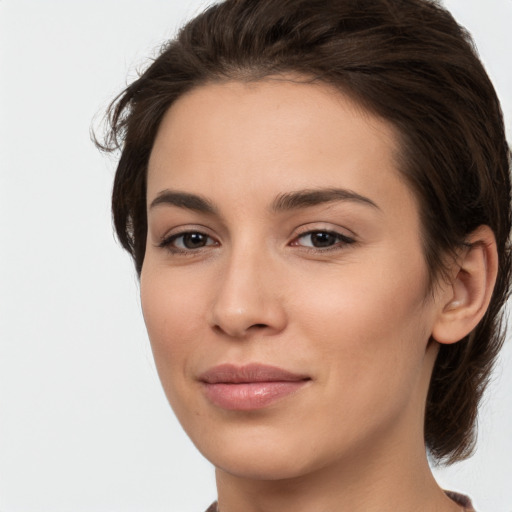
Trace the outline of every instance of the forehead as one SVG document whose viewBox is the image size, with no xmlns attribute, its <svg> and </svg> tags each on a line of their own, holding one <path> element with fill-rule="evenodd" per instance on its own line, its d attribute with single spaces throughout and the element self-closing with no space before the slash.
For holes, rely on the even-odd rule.
<svg viewBox="0 0 512 512">
<path fill-rule="evenodd" d="M 343 186 L 350 189 L 364 188 L 366 193 L 380 195 L 383 183 L 400 180 L 400 175 L 397 169 L 398 137 L 393 126 L 388 122 L 371 114 L 334 88 L 322 83 L 304 83 L 276 77 L 271 77 L 259 82 L 231 82 L 207 84 L 194 89 L 177 100 L 164 116 L 155 141 L 149 164 L 148 198 L 153 197 L 164 188 L 193 189 L 213 193 L 219 183 L 231 189 L 250 189 L 255 192 L 263 186 L 267 189 L 333 187 Z"/>
</svg>

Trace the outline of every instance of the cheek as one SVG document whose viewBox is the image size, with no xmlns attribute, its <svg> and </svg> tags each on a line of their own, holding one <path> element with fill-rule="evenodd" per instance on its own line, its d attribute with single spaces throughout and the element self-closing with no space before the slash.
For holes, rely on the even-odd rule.
<svg viewBox="0 0 512 512">
<path fill-rule="evenodd" d="M 376 265 L 348 266 L 344 269 L 337 269 L 331 274 L 318 275 L 313 283 L 308 283 L 309 293 L 297 289 L 295 296 L 300 298 L 296 304 L 301 320 L 300 329 L 308 340 L 317 340 L 316 347 L 322 359 L 330 362 L 329 367 L 332 372 L 352 386 L 354 382 L 362 383 L 384 379 L 392 386 L 399 377 L 406 379 L 421 366 L 425 346 L 429 338 L 429 312 L 424 301 L 426 290 L 426 274 L 422 260 L 407 262 L 392 258 L 384 271 Z"/>
<path fill-rule="evenodd" d="M 201 306 L 204 301 L 204 290 L 200 284 L 200 280 L 195 279 L 184 272 L 174 274 L 149 262 L 142 270 L 140 284 L 141 301 L 144 318 L 157 368 L 164 387 L 171 379 L 176 380 L 187 373 L 187 363 L 189 355 L 193 353 L 200 340 L 199 331 L 203 329 L 206 321 L 204 312 Z"/>
<path fill-rule="evenodd" d="M 296 316 L 302 320 L 298 328 L 304 340 L 308 340 L 307 350 L 311 360 L 318 363 L 318 383 L 323 389 L 323 398 L 313 416 L 322 417 L 323 428 L 337 439 L 341 436 L 346 439 L 338 445 L 345 446 L 344 442 L 351 439 L 356 445 L 364 429 L 371 430 L 394 424 L 400 416 L 418 396 L 421 383 L 429 321 L 423 306 L 425 289 L 422 280 L 416 274 L 416 281 L 400 277 L 400 270 L 392 275 L 374 272 L 368 267 L 360 274 L 354 269 L 344 275 L 344 279 L 340 281 L 340 276 L 322 280 L 306 298 L 304 293 L 298 293 L 302 298 Z M 327 417 L 323 412 L 327 409 L 331 411 Z"/>
</svg>

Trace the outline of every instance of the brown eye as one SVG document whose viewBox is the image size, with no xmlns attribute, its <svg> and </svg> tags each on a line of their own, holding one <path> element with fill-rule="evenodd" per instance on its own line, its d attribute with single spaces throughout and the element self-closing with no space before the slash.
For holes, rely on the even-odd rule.
<svg viewBox="0 0 512 512">
<path fill-rule="evenodd" d="M 218 243 L 205 233 L 197 232 L 185 232 L 170 236 L 161 242 L 160 247 L 168 248 L 171 252 L 175 251 L 180 252 L 197 250 L 209 246 L 215 245 Z"/>
<path fill-rule="evenodd" d="M 350 244 L 354 242 L 354 240 L 339 233 L 328 231 L 311 231 L 300 235 L 297 239 L 297 245 L 319 249 L 345 245 L 346 244 Z"/>
<path fill-rule="evenodd" d="M 188 233 L 183 235 L 177 239 L 182 238 L 182 244 L 184 248 L 191 249 L 195 249 L 203 247 L 207 245 L 208 241 L 208 236 L 201 233 Z"/>
<path fill-rule="evenodd" d="M 323 232 L 317 232 L 319 233 L 314 233 L 310 235 L 311 243 L 314 247 L 328 247 L 337 243 L 338 239 L 335 234 Z"/>
</svg>

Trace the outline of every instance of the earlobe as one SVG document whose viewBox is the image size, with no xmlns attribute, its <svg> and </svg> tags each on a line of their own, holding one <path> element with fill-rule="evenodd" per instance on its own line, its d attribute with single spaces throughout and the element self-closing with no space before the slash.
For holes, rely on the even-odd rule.
<svg viewBox="0 0 512 512">
<path fill-rule="evenodd" d="M 432 336 L 438 343 L 449 344 L 454 343 L 462 339 L 474 329 L 485 314 L 491 298 L 497 274 L 498 260 L 495 238 L 491 229 L 487 226 L 479 226 L 466 240 L 468 246 L 461 254 L 457 261 L 452 282 L 446 284 L 439 314 L 433 327 Z"/>
</svg>

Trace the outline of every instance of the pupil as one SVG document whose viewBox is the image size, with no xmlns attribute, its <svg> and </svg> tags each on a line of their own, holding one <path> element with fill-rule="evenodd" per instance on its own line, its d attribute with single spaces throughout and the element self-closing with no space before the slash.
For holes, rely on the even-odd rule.
<svg viewBox="0 0 512 512">
<path fill-rule="evenodd" d="M 183 242 L 186 248 L 191 249 L 199 248 L 204 246 L 206 242 L 206 236 L 200 233 L 190 233 L 185 235 L 184 234 Z"/>
<path fill-rule="evenodd" d="M 335 239 L 335 235 L 328 233 L 323 232 L 325 233 L 316 233 L 311 235 L 313 245 L 316 247 L 327 247 L 332 245 L 336 241 Z"/>
</svg>

